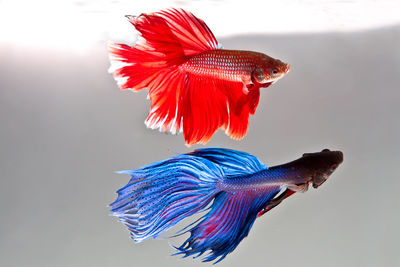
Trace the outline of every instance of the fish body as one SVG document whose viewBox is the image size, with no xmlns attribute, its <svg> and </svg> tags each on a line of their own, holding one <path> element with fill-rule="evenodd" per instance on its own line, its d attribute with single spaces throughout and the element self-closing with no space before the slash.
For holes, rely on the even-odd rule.
<svg viewBox="0 0 400 267">
<path fill-rule="evenodd" d="M 311 184 L 315 189 L 325 182 L 343 160 L 343 152 L 325 150 L 315 153 L 307 153 L 295 161 L 269 168 L 255 157 L 246 153 L 228 149 L 216 148 L 196 149 L 193 153 L 184 154 L 134 170 L 121 171 L 132 176 L 128 184 L 119 190 L 117 200 L 111 204 L 113 215 L 117 216 L 128 228 L 135 242 L 140 242 L 151 237 L 155 238 L 182 220 L 197 213 L 207 211 L 199 220 L 185 228 L 179 234 L 189 232 L 190 236 L 181 246 L 177 247 L 178 253 L 187 256 L 200 256 L 209 251 L 207 255 L 203 257 L 203 261 L 222 260 L 226 255 L 234 250 L 243 238 L 247 236 L 256 218 L 280 204 L 283 200 L 297 192 L 305 192 Z"/>
<path fill-rule="evenodd" d="M 122 90 L 130 89 L 135 92 L 147 87 L 151 104 L 150 112 L 145 122 L 147 127 L 175 133 L 182 131 L 187 145 L 199 143 L 207 143 L 212 136 L 219 128 L 223 128 L 228 135 L 235 139 L 241 139 L 246 135 L 248 127 L 248 118 L 255 113 L 259 100 L 261 87 L 267 87 L 285 75 L 290 69 L 289 65 L 262 53 L 249 51 L 221 49 L 216 39 L 205 23 L 190 13 L 181 9 L 172 9 L 149 14 L 142 14 L 138 17 L 132 16 L 126 16 L 139 33 L 139 39 L 133 47 L 122 44 L 110 44 L 109 49 L 111 64 L 110 69 Z"/>
<path fill-rule="evenodd" d="M 194 74 L 211 79 L 222 79 L 231 82 L 242 82 L 247 88 L 251 88 L 255 85 L 259 87 L 266 87 L 283 76 L 283 74 L 289 71 L 289 66 L 281 61 L 274 59 L 262 53 L 250 51 L 236 50 L 217 49 L 204 52 L 190 57 L 186 62 L 182 64 L 180 68 L 182 72 Z"/>
</svg>

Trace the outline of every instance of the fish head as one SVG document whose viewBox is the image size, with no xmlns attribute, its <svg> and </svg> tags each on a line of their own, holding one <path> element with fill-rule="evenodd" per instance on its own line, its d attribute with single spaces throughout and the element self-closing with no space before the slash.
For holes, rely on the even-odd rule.
<svg viewBox="0 0 400 267">
<path fill-rule="evenodd" d="M 251 76 L 252 81 L 256 84 L 258 84 L 262 87 L 267 87 L 281 78 L 287 73 L 288 73 L 290 69 L 290 65 L 279 60 L 268 56 L 263 54 L 259 64 L 253 69 Z"/>
<path fill-rule="evenodd" d="M 320 152 L 312 153 L 307 153 L 303 154 L 303 161 L 310 175 L 311 181 L 314 188 L 317 188 L 325 182 L 329 177 L 343 161 L 343 153 L 340 151 L 330 151 L 329 149 L 325 149 Z"/>
</svg>

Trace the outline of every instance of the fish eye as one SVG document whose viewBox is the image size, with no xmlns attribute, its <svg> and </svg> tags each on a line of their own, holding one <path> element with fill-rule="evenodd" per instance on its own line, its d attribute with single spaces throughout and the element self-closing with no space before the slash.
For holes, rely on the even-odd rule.
<svg viewBox="0 0 400 267">
<path fill-rule="evenodd" d="M 272 69 L 270 73 L 272 73 L 270 74 L 274 76 L 278 75 L 279 72 L 278 69 L 274 68 L 275 69 Z"/>
</svg>

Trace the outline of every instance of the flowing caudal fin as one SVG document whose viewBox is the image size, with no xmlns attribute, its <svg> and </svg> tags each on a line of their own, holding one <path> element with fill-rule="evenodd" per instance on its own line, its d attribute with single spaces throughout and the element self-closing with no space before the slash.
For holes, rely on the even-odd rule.
<svg viewBox="0 0 400 267">
<path fill-rule="evenodd" d="M 118 197 L 116 201 L 111 204 L 113 215 L 119 217 L 120 221 L 126 225 L 129 229 L 132 237 L 136 242 L 140 242 L 150 237 L 156 238 L 163 232 L 176 224 L 183 219 L 203 210 L 210 203 L 217 192 L 216 185 L 217 181 L 222 178 L 222 173 L 220 168 L 215 164 L 205 159 L 190 155 L 181 155 L 176 157 L 149 165 L 137 170 L 121 171 L 120 173 L 130 174 L 132 177 L 127 185 L 117 191 Z"/>
<path fill-rule="evenodd" d="M 233 251 L 244 237 L 246 237 L 258 214 L 279 191 L 279 187 L 272 187 L 261 192 L 252 190 L 233 192 L 219 190 L 219 184 L 233 176 L 250 174 L 266 168 L 258 159 L 247 153 L 227 149 L 213 148 L 208 149 L 201 149 L 166 160 L 149 165 L 140 169 L 120 172 L 130 174 L 132 178 L 127 185 L 119 190 L 117 200 L 111 204 L 113 215 L 117 216 L 129 229 L 134 240 L 139 242 L 151 237 L 155 238 L 182 220 L 196 213 L 206 211 L 206 213 L 195 226 L 190 225 L 181 231 L 190 232 L 190 237 L 177 249 L 179 254 L 186 256 L 194 255 L 199 256 L 208 251 L 208 255 L 203 258 L 204 261 L 221 260 L 229 253 Z"/>
<path fill-rule="evenodd" d="M 158 128 L 162 131 L 170 131 L 174 133 L 182 130 L 182 97 L 184 89 L 185 74 L 177 69 L 189 56 L 218 48 L 218 43 L 206 24 L 192 14 L 181 9 L 172 9 L 149 14 L 143 14 L 137 17 L 128 16 L 129 20 L 139 33 L 138 42 L 132 47 L 122 44 L 113 44 L 109 45 L 111 65 L 110 69 L 122 90 L 129 89 L 137 91 L 148 87 L 151 104 L 151 110 L 145 122 L 148 127 L 154 129 Z"/>
<path fill-rule="evenodd" d="M 143 14 L 137 17 L 131 16 L 128 17 L 133 26 L 139 31 L 140 35 L 135 46 L 131 47 L 123 44 L 110 44 L 109 49 L 111 65 L 109 71 L 113 73 L 119 85 L 122 90 L 129 89 L 136 91 L 148 87 L 153 80 L 160 75 L 164 75 L 172 69 L 183 62 L 185 56 L 181 45 L 178 39 L 173 35 L 169 26 L 163 18 L 155 14 Z"/>
</svg>

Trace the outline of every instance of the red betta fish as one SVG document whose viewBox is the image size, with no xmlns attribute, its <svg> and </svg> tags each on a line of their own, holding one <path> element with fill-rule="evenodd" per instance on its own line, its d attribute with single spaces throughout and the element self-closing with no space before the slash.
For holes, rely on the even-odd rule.
<svg viewBox="0 0 400 267">
<path fill-rule="evenodd" d="M 174 133 L 183 131 L 185 142 L 189 146 L 198 143 L 207 143 L 217 129 L 222 127 L 227 135 L 234 139 L 241 139 L 247 134 L 249 114 L 254 114 L 258 105 L 261 87 L 267 87 L 285 75 L 290 69 L 289 65 L 262 53 L 249 51 L 220 49 L 217 41 L 212 33 L 205 23 L 189 12 L 181 9 L 171 9 L 138 16 L 126 16 L 139 33 L 138 42 L 133 47 L 123 44 L 110 44 L 109 49 L 111 64 L 110 70 L 113 74 L 122 90 L 130 89 L 135 92 L 147 87 L 151 106 L 150 112 L 145 122 L 146 126 L 153 129 L 159 128 L 161 132 L 168 131 Z"/>
</svg>

